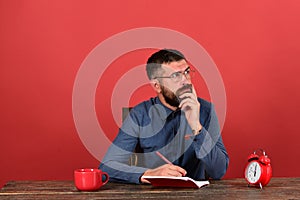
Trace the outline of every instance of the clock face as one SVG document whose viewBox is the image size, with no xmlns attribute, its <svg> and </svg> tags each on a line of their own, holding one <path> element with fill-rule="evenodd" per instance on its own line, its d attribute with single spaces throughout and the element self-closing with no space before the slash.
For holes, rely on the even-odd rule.
<svg viewBox="0 0 300 200">
<path fill-rule="evenodd" d="M 259 179 L 261 175 L 261 168 L 258 162 L 254 161 L 253 161 L 249 163 L 246 169 L 245 174 L 245 175 L 247 179 L 250 183 L 256 183 Z"/>
</svg>

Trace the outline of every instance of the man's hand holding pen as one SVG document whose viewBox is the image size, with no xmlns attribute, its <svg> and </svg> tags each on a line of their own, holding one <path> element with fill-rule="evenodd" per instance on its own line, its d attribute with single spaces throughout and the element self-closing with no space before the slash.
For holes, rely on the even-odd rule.
<svg viewBox="0 0 300 200">
<path fill-rule="evenodd" d="M 146 170 L 142 177 L 141 178 L 141 182 L 145 183 L 149 183 L 147 180 L 143 179 L 143 176 L 168 176 L 181 177 L 186 175 L 187 174 L 186 170 L 178 166 L 174 165 L 161 154 L 157 151 L 156 154 L 166 162 L 168 163 L 166 164 L 161 166 L 154 169 L 150 169 Z"/>
</svg>

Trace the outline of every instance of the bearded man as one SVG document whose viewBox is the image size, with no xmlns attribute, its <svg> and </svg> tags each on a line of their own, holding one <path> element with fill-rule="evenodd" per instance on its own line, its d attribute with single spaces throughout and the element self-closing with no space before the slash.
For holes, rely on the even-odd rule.
<svg viewBox="0 0 300 200">
<path fill-rule="evenodd" d="M 228 167 L 229 158 L 221 137 L 219 123 L 212 103 L 198 97 L 192 82 L 194 72 L 181 52 L 171 49 L 163 49 L 156 52 L 150 56 L 147 62 L 146 69 L 147 75 L 153 88 L 156 92 L 157 96 L 143 102 L 132 108 L 128 116 L 120 128 L 117 136 L 108 150 L 104 158 L 100 164 L 99 168 L 108 173 L 110 177 L 110 181 L 114 181 L 140 184 L 149 182 L 142 176 L 187 176 L 196 180 L 215 179 L 221 179 L 224 175 Z M 133 153 L 138 154 L 138 165 L 131 165 L 128 161 Z M 164 160 L 157 155 L 164 155 Z M 138 146 L 139 152 L 134 151 Z M 166 160 L 171 161 L 166 164 Z"/>
</svg>

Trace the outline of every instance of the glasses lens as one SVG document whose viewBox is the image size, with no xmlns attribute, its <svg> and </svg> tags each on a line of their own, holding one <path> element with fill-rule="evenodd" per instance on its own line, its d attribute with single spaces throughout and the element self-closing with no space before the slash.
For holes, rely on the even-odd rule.
<svg viewBox="0 0 300 200">
<path fill-rule="evenodd" d="M 173 73 L 170 77 L 174 82 L 180 82 L 178 81 L 182 80 L 182 76 L 184 75 L 186 79 L 189 79 L 187 80 L 192 79 L 190 78 L 194 75 L 194 71 L 189 68 L 184 71 L 182 72 L 177 72 Z"/>
<path fill-rule="evenodd" d="M 180 81 L 182 77 L 182 73 L 180 72 L 176 72 L 174 73 L 169 77 L 175 82 L 176 82 Z"/>
</svg>

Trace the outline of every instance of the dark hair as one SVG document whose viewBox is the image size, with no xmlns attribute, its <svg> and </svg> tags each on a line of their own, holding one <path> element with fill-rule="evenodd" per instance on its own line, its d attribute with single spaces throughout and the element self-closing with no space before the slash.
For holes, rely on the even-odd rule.
<svg viewBox="0 0 300 200">
<path fill-rule="evenodd" d="M 183 54 L 177 50 L 171 49 L 164 49 L 160 50 L 151 55 L 148 59 L 146 67 L 147 75 L 149 79 L 150 80 L 156 77 L 157 76 L 159 76 L 159 73 L 162 72 L 161 69 L 162 64 L 167 64 L 175 61 L 179 61 L 185 58 Z"/>
</svg>

